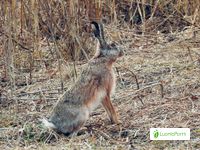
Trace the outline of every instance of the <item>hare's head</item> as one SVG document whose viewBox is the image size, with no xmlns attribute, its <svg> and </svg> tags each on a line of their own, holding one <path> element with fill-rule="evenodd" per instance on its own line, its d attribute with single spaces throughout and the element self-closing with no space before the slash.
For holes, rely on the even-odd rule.
<svg viewBox="0 0 200 150">
<path fill-rule="evenodd" d="M 93 25 L 94 25 L 93 31 L 94 35 L 98 40 L 99 42 L 98 48 L 97 52 L 98 51 L 96 55 L 99 55 L 95 57 L 106 57 L 110 59 L 116 60 L 119 57 L 123 56 L 124 53 L 123 50 L 119 49 L 116 45 L 115 43 L 109 44 L 105 41 L 104 36 L 103 25 L 102 23 L 98 23 L 93 21 L 93 22 L 90 23 Z"/>
</svg>

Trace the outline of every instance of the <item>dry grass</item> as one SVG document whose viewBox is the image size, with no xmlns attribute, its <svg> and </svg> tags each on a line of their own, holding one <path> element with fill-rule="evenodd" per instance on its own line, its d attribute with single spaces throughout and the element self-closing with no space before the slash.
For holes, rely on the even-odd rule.
<svg viewBox="0 0 200 150">
<path fill-rule="evenodd" d="M 1 1 L 0 10 L 0 106 L 0 149 L 124 149 L 200 149 L 200 50 L 200 26 L 199 5 L 198 0 L 179 0 L 175 2 L 171 0 L 163 1 L 148 0 L 136 1 L 125 0 L 121 1 L 110 0 L 104 1 L 95 1 L 92 5 L 89 0 L 79 1 L 63 1 L 49 0 L 48 2 L 41 0 L 19 1 L 14 0 L 10 1 Z M 106 25 L 106 35 L 110 40 L 118 43 L 125 51 L 126 55 L 118 61 L 115 66 L 118 82 L 116 92 L 113 98 L 114 103 L 118 109 L 121 125 L 111 125 L 104 110 L 100 107 L 93 113 L 77 137 L 69 138 L 55 133 L 44 128 L 38 120 L 41 116 L 47 116 L 60 95 L 71 86 L 94 51 L 94 41 L 86 29 L 88 20 L 102 18 Z M 191 129 L 191 141 L 149 141 L 149 131 L 150 127 L 187 127 Z M 148 6 L 153 10 L 149 14 Z"/>
<path fill-rule="evenodd" d="M 196 38 L 184 39 L 177 36 L 178 39 L 168 43 L 164 43 L 154 44 L 149 42 L 153 39 L 142 37 L 137 37 L 138 43 L 141 48 L 133 46 L 134 40 L 122 44 L 127 53 L 116 65 L 118 72 L 118 84 L 114 98 L 114 102 L 118 109 L 122 124 L 118 126 L 110 124 L 105 112 L 102 108 L 98 108 L 91 116 L 85 126 L 81 131 L 78 137 L 68 138 L 46 130 L 37 119 L 43 116 L 47 116 L 57 98 L 61 93 L 60 80 L 59 75 L 55 75 L 53 79 L 48 79 L 42 80 L 42 76 L 48 76 L 48 72 L 42 71 L 35 72 L 33 76 L 38 76 L 41 80 L 36 81 L 31 85 L 19 88 L 13 93 L 14 97 L 9 97 L 9 92 L 5 86 L 1 101 L 1 147 L 5 149 L 35 149 L 60 149 L 65 148 L 76 149 L 94 149 L 98 148 L 119 149 L 135 148 L 136 149 L 199 149 L 200 135 L 199 129 L 200 125 L 199 119 L 200 115 L 200 84 L 199 40 L 200 33 L 198 32 Z M 149 127 L 187 127 L 191 129 L 191 141 L 150 141 L 149 136 Z M 73 77 L 65 80 L 66 89 L 73 83 Z M 140 89 L 137 89 L 137 85 L 132 72 L 137 76 L 138 82 Z M 160 83 L 165 88 L 163 89 L 164 99 L 161 94 Z M 76 70 L 80 70 L 84 65 L 80 62 Z M 184 46 L 182 46 L 181 42 L 189 46 L 190 51 Z M 126 32 L 126 36 L 132 36 L 132 32 Z M 199 45 L 193 45 L 194 41 Z M 186 32 L 181 35 L 189 34 Z M 68 64 L 70 67 L 74 64 Z M 145 45 L 151 43 L 147 46 Z"/>
</svg>

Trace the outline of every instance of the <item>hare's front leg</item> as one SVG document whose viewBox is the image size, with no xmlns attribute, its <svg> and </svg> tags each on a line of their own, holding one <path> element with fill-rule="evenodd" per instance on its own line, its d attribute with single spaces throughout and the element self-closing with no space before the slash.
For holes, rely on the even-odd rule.
<svg viewBox="0 0 200 150">
<path fill-rule="evenodd" d="M 117 115 L 115 110 L 111 102 L 110 96 L 105 96 L 105 97 L 102 102 L 102 104 L 106 111 L 112 123 L 118 124 L 119 123 Z"/>
</svg>

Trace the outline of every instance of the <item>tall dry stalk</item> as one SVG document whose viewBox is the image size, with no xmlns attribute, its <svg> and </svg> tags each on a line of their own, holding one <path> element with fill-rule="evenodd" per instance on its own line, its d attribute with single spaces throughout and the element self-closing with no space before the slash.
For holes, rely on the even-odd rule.
<svg viewBox="0 0 200 150">
<path fill-rule="evenodd" d="M 15 89 L 15 74 L 14 69 L 15 71 L 14 62 L 14 57 L 15 53 L 14 48 L 15 50 L 15 44 L 13 43 L 14 31 L 16 31 L 15 22 L 15 8 L 16 4 L 15 0 L 13 0 L 10 2 L 7 1 L 5 5 L 5 16 L 7 16 L 6 20 L 5 18 L 4 26 L 6 26 L 7 27 L 5 31 L 4 31 L 6 36 L 4 36 L 5 40 L 4 41 L 4 53 L 6 73 L 6 78 L 8 78 L 11 86 L 11 93 L 12 95 Z"/>
</svg>

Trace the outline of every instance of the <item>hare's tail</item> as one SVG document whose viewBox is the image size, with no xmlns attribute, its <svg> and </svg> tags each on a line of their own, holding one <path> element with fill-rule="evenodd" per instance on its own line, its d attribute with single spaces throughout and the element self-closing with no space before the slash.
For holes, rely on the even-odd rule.
<svg viewBox="0 0 200 150">
<path fill-rule="evenodd" d="M 39 120 L 48 128 L 55 129 L 56 129 L 56 127 L 53 123 L 48 121 L 46 118 L 43 118 Z"/>
</svg>

